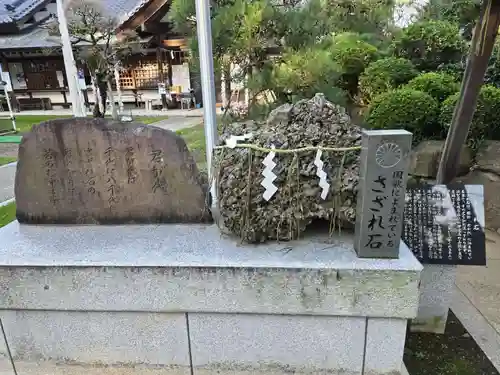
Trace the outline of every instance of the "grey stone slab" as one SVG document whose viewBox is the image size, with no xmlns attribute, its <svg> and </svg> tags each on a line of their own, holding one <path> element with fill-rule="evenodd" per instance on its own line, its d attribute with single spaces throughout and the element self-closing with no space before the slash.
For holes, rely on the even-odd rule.
<svg viewBox="0 0 500 375">
<path fill-rule="evenodd" d="M 410 155 L 412 134 L 403 130 L 363 130 L 362 149 L 360 161 L 360 176 L 357 203 L 354 248 L 360 257 L 377 258 L 398 258 L 405 201 L 405 192 Z"/>
<path fill-rule="evenodd" d="M 239 247 L 236 242 L 221 238 L 217 228 L 212 226 L 126 226 L 118 227 L 96 226 L 71 227 L 51 226 L 41 227 L 22 226 L 14 222 L 0 231 L 2 242 L 11 243 L 0 251 L 0 290 L 0 305 L 13 309 L 91 310 L 111 311 L 215 312 L 365 316 L 413 318 L 417 312 L 419 274 L 421 266 L 403 244 L 400 259 L 390 260 L 358 259 L 352 248 L 352 238 L 336 239 L 332 245 L 318 240 L 301 241 L 289 244 L 293 248 L 284 252 L 281 244 Z"/>
<path fill-rule="evenodd" d="M 314 270 L 295 268 L 262 269 L 256 268 L 170 267 L 75 267 L 59 266 L 27 267 L 18 266 L 14 267 L 0 267 L 0 304 L 3 308 L 12 309 L 99 311 L 211 312 L 232 313 L 334 315 L 413 318 L 416 314 L 418 305 L 418 274 L 407 271 Z"/>
<path fill-rule="evenodd" d="M 397 319 L 389 318 L 385 319 L 375 318 L 369 318 L 368 322 L 366 338 L 365 365 L 364 364 L 365 374 L 399 374 L 402 370 L 402 364 L 407 328 L 407 320 L 403 319 Z"/>
<path fill-rule="evenodd" d="M 313 236 L 307 239 L 285 243 L 270 243 L 259 245 L 241 245 L 238 239 L 222 236 L 216 225 L 195 224 L 191 225 L 140 225 L 106 226 L 24 225 L 15 221 L 0 229 L 0 266 L 78 266 L 197 267 L 233 267 L 325 269 L 349 270 L 404 271 L 418 272 L 423 268 L 403 242 L 400 246 L 399 259 L 359 259 L 353 249 L 353 239 L 351 235 L 329 238 L 325 236 Z"/>
<path fill-rule="evenodd" d="M 87 364 L 119 364 L 128 366 L 141 364 L 158 365 L 172 365 L 190 367 L 185 314 L 168 314 L 125 312 L 105 312 L 45 311 L 1 311 L 1 315 L 13 356 L 18 360 L 42 361 L 47 360 Z"/>
<path fill-rule="evenodd" d="M 324 374 L 326 370 L 347 375 L 361 374 L 363 358 L 366 319 L 362 318 L 261 315 L 189 314 L 189 321 L 193 364 L 197 370 L 201 368 L 216 370 L 230 370 L 235 371 L 246 369 L 252 373 L 266 373 L 270 370 L 282 370 L 275 374 L 288 374 L 293 371 L 301 373 Z"/>
</svg>

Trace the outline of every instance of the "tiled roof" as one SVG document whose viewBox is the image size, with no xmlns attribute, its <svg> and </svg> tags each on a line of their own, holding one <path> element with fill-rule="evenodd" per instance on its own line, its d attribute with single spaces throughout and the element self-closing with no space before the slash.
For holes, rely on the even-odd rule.
<svg viewBox="0 0 500 375">
<path fill-rule="evenodd" d="M 6 23 L 13 22 L 21 18 L 27 14 L 32 10 L 48 0 L 0 0 L 0 23 Z M 118 19 L 120 24 L 124 22 L 137 13 L 145 5 L 151 1 L 149 0 L 101 0 L 100 5 L 104 6 L 106 12 L 110 15 L 112 15 Z"/>
<path fill-rule="evenodd" d="M 40 5 L 47 1 L 45 0 L 0 0 L 0 23 L 7 23 L 14 22 L 26 15 L 35 8 Z"/>
<path fill-rule="evenodd" d="M 48 41 L 48 30 L 41 28 L 37 28 L 28 32 L 14 35 L 0 35 L 0 49 L 40 48 L 45 47 L 54 47 L 59 45 L 52 41 Z M 134 15 L 144 6 L 152 0 L 102 0 L 101 5 L 104 6 L 107 13 L 116 17 L 120 24 L 122 24 Z M 47 0 L 24 0 L 23 5 L 19 5 L 16 9 L 20 9 L 16 14 L 17 19 L 27 14 L 30 10 Z M 11 22 L 16 19 L 13 19 L 10 12 L 5 9 L 5 5 L 16 3 L 16 0 L 0 0 L 0 23 Z M 23 0 L 17 0 L 18 3 Z"/>
<path fill-rule="evenodd" d="M 15 35 L 0 35 L 0 50 L 7 49 L 17 49 L 34 48 L 57 47 L 61 45 L 55 41 L 50 41 L 48 30 L 41 28 L 35 28 L 29 32 L 21 34 Z"/>
<path fill-rule="evenodd" d="M 94 5 L 97 7 L 100 12 L 107 16 L 115 18 L 118 22 L 119 26 L 130 18 L 137 13 L 140 9 L 152 0 L 87 0 L 87 4 L 91 6 Z M 68 2 L 68 6 L 71 7 L 72 0 L 64 0 Z M 26 0 L 29 1 L 34 1 L 32 0 Z"/>
<path fill-rule="evenodd" d="M 55 36 L 49 36 L 49 33 L 47 29 L 37 28 L 30 32 L 18 35 L 6 36 L 0 34 L 0 50 L 13 49 L 45 48 L 61 47 L 61 43 L 59 37 Z M 150 41 L 153 37 L 144 37 L 137 41 L 140 43 L 145 43 Z M 85 41 L 80 44 L 85 44 Z"/>
<path fill-rule="evenodd" d="M 152 0 L 106 0 L 101 2 L 108 13 L 115 16 L 119 22 L 120 25 L 126 21 L 134 15 L 144 6 Z"/>
</svg>

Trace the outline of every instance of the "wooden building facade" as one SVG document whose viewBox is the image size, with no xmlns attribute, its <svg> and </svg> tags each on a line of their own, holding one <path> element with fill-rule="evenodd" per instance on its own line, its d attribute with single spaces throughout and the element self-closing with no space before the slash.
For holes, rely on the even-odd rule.
<svg viewBox="0 0 500 375">
<path fill-rule="evenodd" d="M 44 26 L 57 13 L 55 0 L 0 0 L 0 61 L 3 72 L 8 73 L 16 99 L 23 103 L 32 102 L 34 107 L 40 105 L 41 99 L 52 105 L 69 106 L 68 87 L 60 43 L 52 37 Z M 158 90 L 158 84 L 163 83 L 177 93 L 188 92 L 191 88 L 200 96 L 200 86 L 190 72 L 186 57 L 187 53 L 184 39 L 173 33 L 168 18 L 169 0 L 107 0 L 102 2 L 106 6 L 105 10 L 119 19 L 117 34 L 127 30 L 136 30 L 144 47 L 141 54 L 129 56 L 122 64 L 124 68 L 120 72 L 120 83 L 123 101 L 138 105 L 147 101 L 162 103 Z M 89 102 L 93 103 L 92 87 L 90 75 L 84 63 L 77 61 L 78 68 L 83 72 Z"/>
</svg>

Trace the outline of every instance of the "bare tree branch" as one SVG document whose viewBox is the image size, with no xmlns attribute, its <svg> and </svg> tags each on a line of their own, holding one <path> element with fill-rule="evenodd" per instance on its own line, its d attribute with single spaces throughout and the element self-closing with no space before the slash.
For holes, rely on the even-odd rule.
<svg viewBox="0 0 500 375">
<path fill-rule="evenodd" d="M 106 14 L 101 2 L 90 0 L 69 0 L 66 4 L 65 10 L 67 14 L 68 24 L 68 29 L 75 52 L 78 59 L 85 62 L 95 83 L 99 90 L 101 102 L 105 106 L 109 89 L 108 83 L 114 75 L 115 66 L 128 56 L 132 50 L 131 46 L 139 42 L 139 38 L 135 32 L 131 31 L 119 36 L 116 32 L 118 22 L 114 16 Z M 53 22 L 46 26 L 52 36 L 60 35 L 57 23 Z M 96 102 L 95 114 L 100 116 L 104 115 Z M 108 97 L 112 97 L 111 92 Z"/>
</svg>

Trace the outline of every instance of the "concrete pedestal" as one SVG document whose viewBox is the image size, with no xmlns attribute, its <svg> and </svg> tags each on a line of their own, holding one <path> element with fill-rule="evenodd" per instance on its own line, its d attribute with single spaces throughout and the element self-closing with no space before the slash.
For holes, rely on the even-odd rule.
<svg viewBox="0 0 500 375">
<path fill-rule="evenodd" d="M 2 317 L 13 354 L 18 361 L 52 361 L 84 365 L 155 366 L 155 372 L 167 374 L 189 374 L 192 366 L 195 374 L 282 374 L 291 373 L 359 375 L 397 374 L 401 372 L 407 320 L 416 317 L 419 296 L 418 285 L 422 267 L 403 243 L 400 248 L 400 258 L 390 260 L 358 259 L 354 251 L 352 237 L 329 239 L 320 237 L 284 244 L 269 244 L 258 246 L 240 246 L 237 241 L 222 238 L 216 226 L 188 225 L 117 226 L 23 226 L 15 222 L 0 230 L 0 300 Z"/>
<path fill-rule="evenodd" d="M 445 332 L 448 314 L 450 308 L 452 303 L 453 294 L 455 287 L 455 283 L 457 267 L 450 265 L 425 265 L 421 274 L 420 299 L 418 313 L 417 317 L 412 320 L 411 330 L 415 332 L 426 332 L 442 334 Z"/>
</svg>

